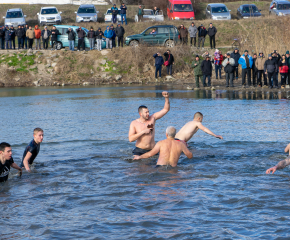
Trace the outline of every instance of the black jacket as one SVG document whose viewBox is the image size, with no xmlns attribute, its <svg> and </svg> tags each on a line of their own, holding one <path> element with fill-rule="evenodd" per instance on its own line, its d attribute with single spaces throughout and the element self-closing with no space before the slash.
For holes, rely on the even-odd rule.
<svg viewBox="0 0 290 240">
<path fill-rule="evenodd" d="M 68 29 L 66 33 L 68 34 L 68 40 L 72 41 L 75 40 L 76 35 L 73 29 L 70 31 Z"/>
<path fill-rule="evenodd" d="M 95 31 L 92 31 L 90 30 L 87 35 L 88 38 L 95 38 Z"/>
<path fill-rule="evenodd" d="M 16 36 L 19 38 L 24 38 L 26 33 L 25 34 L 25 30 L 22 28 L 19 29 L 19 27 L 16 31 Z"/>
<path fill-rule="evenodd" d="M 208 34 L 209 36 L 213 36 L 217 33 L 217 29 L 213 26 L 212 28 L 208 28 Z"/>
<path fill-rule="evenodd" d="M 168 59 L 169 65 L 172 65 L 174 61 L 174 56 L 172 54 L 168 54 L 167 52 L 164 53 L 165 59 L 166 62 Z"/>
<path fill-rule="evenodd" d="M 115 32 L 116 36 L 119 37 L 123 37 L 125 33 L 125 31 L 123 27 L 121 25 L 120 27 L 116 27 Z"/>
<path fill-rule="evenodd" d="M 267 71 L 269 73 L 277 72 L 278 68 L 275 58 L 274 60 L 273 57 L 270 61 L 270 59 L 266 60 L 265 64 L 264 65 L 264 69 L 265 73 Z"/>
<path fill-rule="evenodd" d="M 257 58 L 253 58 L 253 63 L 252 68 L 254 72 L 258 72 L 258 70 L 256 66 L 256 62 Z"/>
<path fill-rule="evenodd" d="M 16 32 L 14 28 L 12 28 L 14 29 L 10 28 L 11 40 L 14 40 L 16 35 Z"/>
<path fill-rule="evenodd" d="M 51 41 L 57 41 L 57 36 L 60 35 L 59 30 L 57 29 L 53 30 L 52 28 L 51 33 Z"/>
<path fill-rule="evenodd" d="M 212 76 L 212 64 L 210 60 L 206 61 L 208 60 L 204 60 L 201 64 L 201 69 L 203 73 L 203 75 L 208 75 Z"/>
<path fill-rule="evenodd" d="M 42 30 L 41 33 L 42 39 L 44 39 L 44 36 L 45 30 Z M 48 30 L 47 31 L 48 39 L 51 35 L 51 32 L 52 31 Z"/>
<path fill-rule="evenodd" d="M 126 5 L 122 6 L 122 4 L 120 7 L 121 11 L 120 9 L 120 14 L 126 14 L 127 9 Z"/>
<path fill-rule="evenodd" d="M 0 38 L 4 39 L 5 37 L 5 30 L 2 28 L 0 28 Z"/>
<path fill-rule="evenodd" d="M 75 31 L 78 33 L 78 37 L 79 39 L 87 37 L 86 36 L 86 34 L 84 30 L 83 29 L 79 29 L 79 28 Z"/>
<path fill-rule="evenodd" d="M 281 58 L 280 54 L 277 54 L 277 57 L 273 56 L 272 59 L 274 59 L 276 61 L 277 65 L 281 59 Z"/>
<path fill-rule="evenodd" d="M 239 50 L 237 53 L 233 52 L 234 53 L 231 53 L 230 57 L 234 59 L 235 61 L 235 65 L 233 66 L 238 67 L 239 65 L 239 63 L 238 62 L 241 55 L 240 56 Z"/>
<path fill-rule="evenodd" d="M 207 30 L 206 29 L 201 27 L 200 25 L 198 28 L 198 36 L 201 37 L 205 37 L 207 34 Z"/>
<path fill-rule="evenodd" d="M 96 38 L 97 39 L 102 39 L 104 35 L 104 34 L 101 30 L 101 28 L 99 28 L 98 31 L 95 32 Z M 100 30 L 100 31 L 99 32 L 99 30 Z"/>
</svg>

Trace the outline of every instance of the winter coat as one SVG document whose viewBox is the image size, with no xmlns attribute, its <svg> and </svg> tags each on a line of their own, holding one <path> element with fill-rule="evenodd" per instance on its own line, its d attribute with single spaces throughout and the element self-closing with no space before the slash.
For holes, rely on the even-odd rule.
<svg viewBox="0 0 290 240">
<path fill-rule="evenodd" d="M 203 29 L 200 25 L 198 28 L 198 37 L 204 37 L 207 35 L 207 31 L 203 26 Z"/>
<path fill-rule="evenodd" d="M 188 36 L 188 30 L 184 27 L 185 28 L 181 28 L 180 26 L 177 28 L 180 34 L 181 38 L 187 38 Z"/>
<path fill-rule="evenodd" d="M 255 64 L 256 68 L 259 70 L 264 70 L 264 65 L 266 60 L 264 56 L 264 55 L 261 57 L 259 56 L 256 61 Z"/>
<path fill-rule="evenodd" d="M 264 67 L 264 71 L 270 73 L 272 73 L 277 72 L 278 68 L 276 61 L 277 60 L 271 59 L 271 60 L 269 59 L 265 61 Z"/>
<path fill-rule="evenodd" d="M 87 35 L 88 38 L 95 38 L 95 31 L 90 30 Z"/>
<path fill-rule="evenodd" d="M 116 27 L 115 32 L 116 36 L 119 37 L 123 37 L 125 33 L 125 31 L 123 27 L 121 25 L 120 27 Z"/>
<path fill-rule="evenodd" d="M 165 59 L 165 61 L 168 61 L 169 65 L 172 65 L 174 62 L 174 56 L 172 54 L 168 54 L 167 52 L 164 53 Z"/>
<path fill-rule="evenodd" d="M 11 37 L 10 35 L 12 41 L 13 39 L 14 41 L 16 34 L 16 32 L 14 28 L 12 28 L 14 29 L 10 28 L 10 33 Z"/>
<path fill-rule="evenodd" d="M 191 67 L 194 68 L 194 75 L 197 76 L 202 76 L 203 74 L 202 70 L 201 69 L 202 60 L 200 58 L 198 61 L 194 60 L 195 61 L 192 61 Z M 195 65 L 196 64 L 198 65 Z"/>
<path fill-rule="evenodd" d="M 155 66 L 160 66 L 161 64 L 161 67 L 164 63 L 164 60 L 162 56 L 158 56 L 157 53 L 152 56 L 155 58 Z"/>
<path fill-rule="evenodd" d="M 279 72 L 282 73 L 288 73 L 289 69 L 286 59 L 285 58 L 285 62 L 283 64 L 282 62 L 282 58 L 279 62 L 278 67 L 279 65 Z"/>
<path fill-rule="evenodd" d="M 48 40 L 51 34 L 51 31 L 49 30 L 47 30 L 47 36 Z M 42 30 L 41 33 L 42 38 L 44 41 L 44 38 L 45 30 Z"/>
<path fill-rule="evenodd" d="M 70 41 L 74 41 L 76 36 L 76 35 L 73 29 L 72 28 L 70 32 L 68 29 L 66 33 L 68 34 L 68 40 Z"/>
<path fill-rule="evenodd" d="M 5 41 L 7 41 L 11 40 L 11 36 L 10 29 L 6 29 L 5 27 Z"/>
<path fill-rule="evenodd" d="M 29 28 L 26 32 L 26 37 L 29 39 L 34 39 L 35 38 L 35 34 L 34 30 L 30 29 Z"/>
<path fill-rule="evenodd" d="M 114 32 L 110 29 L 107 27 L 104 33 L 104 36 L 107 38 L 112 39 L 114 35 Z"/>
<path fill-rule="evenodd" d="M 110 29 L 113 33 L 112 40 L 115 40 L 116 36 L 115 29 L 114 28 L 110 28 Z"/>
<path fill-rule="evenodd" d="M 197 32 L 197 28 L 194 24 L 194 26 L 191 25 L 188 30 L 188 31 L 190 35 L 190 37 L 196 37 Z"/>
<path fill-rule="evenodd" d="M 212 64 L 210 60 L 206 61 L 208 60 L 203 60 L 201 64 L 201 68 L 203 75 L 207 75 L 212 76 Z"/>
<path fill-rule="evenodd" d="M 213 36 L 217 33 L 217 29 L 213 26 L 214 27 L 209 27 L 208 30 L 208 35 L 212 37 Z"/>
<path fill-rule="evenodd" d="M 252 68 L 254 72 L 258 72 L 258 70 L 256 66 L 257 60 L 257 58 L 253 58 L 253 63 Z"/>
<path fill-rule="evenodd" d="M 235 65 L 233 66 L 238 67 L 239 63 L 240 62 L 238 62 L 241 56 L 239 52 L 239 50 L 237 53 L 233 52 L 234 53 L 231 53 L 230 57 L 234 59 L 235 61 Z"/>
<path fill-rule="evenodd" d="M 231 58 L 225 58 L 223 62 L 222 61 L 223 68 L 224 66 L 224 71 L 227 73 L 232 73 L 234 70 L 235 61 L 234 59 L 230 57 Z M 226 63 L 230 62 L 229 63 L 229 64 Z"/>
<path fill-rule="evenodd" d="M 57 29 L 53 30 L 52 28 L 51 33 L 51 41 L 57 41 L 57 36 L 60 35 L 59 30 Z"/>
<path fill-rule="evenodd" d="M 220 55 L 220 60 L 217 59 L 219 58 L 214 57 L 214 65 L 222 65 L 223 57 L 223 55 Z"/>
<path fill-rule="evenodd" d="M 102 31 L 98 31 L 101 30 L 101 28 L 99 28 L 97 32 L 96 30 L 96 33 L 95 31 L 96 39 L 102 39 L 102 38 L 104 34 Z"/>
<path fill-rule="evenodd" d="M 118 8 L 116 7 L 112 7 L 111 10 L 112 11 L 112 15 L 115 15 L 115 17 L 118 13 Z"/>
<path fill-rule="evenodd" d="M 241 65 L 242 69 L 247 69 L 246 59 L 245 58 L 245 54 L 244 54 L 239 58 L 238 63 Z M 253 62 L 253 60 L 251 56 L 249 55 L 247 55 L 249 60 L 249 68 L 252 68 Z"/>
<path fill-rule="evenodd" d="M 141 7 L 141 13 L 140 15 L 139 10 L 140 8 L 138 6 L 137 11 L 137 16 L 141 16 L 144 15 L 144 7 Z"/>
<path fill-rule="evenodd" d="M 286 56 L 286 61 L 288 65 L 289 69 L 290 67 L 290 56 L 288 59 Z M 1 38 L 1 33 L 0 36 Z"/>
<path fill-rule="evenodd" d="M 76 31 L 78 35 L 78 38 L 81 39 L 85 38 L 86 37 L 86 33 L 83 29 L 79 29 L 79 27 Z"/>
<path fill-rule="evenodd" d="M 38 25 L 35 25 L 35 29 L 34 30 L 35 34 L 35 38 L 38 39 L 40 39 L 41 35 L 41 31 L 38 27 Z"/>
<path fill-rule="evenodd" d="M 280 53 L 279 55 L 278 53 L 276 57 L 274 56 L 271 58 L 274 59 L 276 61 L 277 65 L 278 65 L 278 64 L 281 59 Z"/>
<path fill-rule="evenodd" d="M 3 39 L 5 38 L 5 29 L 1 28 L 0 29 L 0 38 Z"/>
<path fill-rule="evenodd" d="M 20 28 L 18 28 L 16 31 L 16 36 L 19 38 L 23 38 L 25 36 L 25 32 L 23 28 L 18 29 Z"/>
<path fill-rule="evenodd" d="M 126 14 L 127 9 L 126 5 L 122 6 L 122 4 L 120 7 L 121 11 L 120 9 L 120 14 Z"/>
</svg>

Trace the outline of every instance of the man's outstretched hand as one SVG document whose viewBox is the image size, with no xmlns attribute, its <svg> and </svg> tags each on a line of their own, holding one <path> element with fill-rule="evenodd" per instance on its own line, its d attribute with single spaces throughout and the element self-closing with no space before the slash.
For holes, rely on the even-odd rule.
<svg viewBox="0 0 290 240">
<path fill-rule="evenodd" d="M 140 156 L 134 155 L 133 161 L 134 160 L 140 160 L 141 159 Z"/>
<path fill-rule="evenodd" d="M 277 169 L 277 167 L 275 166 L 271 168 L 269 168 L 266 172 L 266 174 L 270 174 L 272 172 L 273 175 L 274 173 Z"/>
<path fill-rule="evenodd" d="M 167 91 L 163 91 L 162 93 L 163 97 L 168 98 L 169 97 L 169 93 Z"/>
<path fill-rule="evenodd" d="M 216 135 L 216 138 L 222 139 L 223 141 L 223 137 L 220 135 Z"/>
</svg>

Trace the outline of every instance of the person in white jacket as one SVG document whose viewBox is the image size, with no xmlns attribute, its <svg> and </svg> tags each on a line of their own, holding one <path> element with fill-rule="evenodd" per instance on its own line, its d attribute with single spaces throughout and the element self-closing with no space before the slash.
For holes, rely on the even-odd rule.
<svg viewBox="0 0 290 240">
<path fill-rule="evenodd" d="M 226 74 L 226 87 L 229 87 L 230 84 L 230 87 L 234 87 L 233 84 L 233 76 L 235 61 L 234 59 L 230 57 L 230 53 L 227 53 L 227 56 L 222 63 L 222 64 L 224 68 L 224 70 Z"/>
<path fill-rule="evenodd" d="M 188 31 L 190 35 L 190 44 L 192 47 L 192 42 L 194 39 L 194 47 L 196 47 L 196 40 L 197 28 L 194 23 L 195 22 L 192 22 L 190 28 L 189 26 Z"/>
</svg>

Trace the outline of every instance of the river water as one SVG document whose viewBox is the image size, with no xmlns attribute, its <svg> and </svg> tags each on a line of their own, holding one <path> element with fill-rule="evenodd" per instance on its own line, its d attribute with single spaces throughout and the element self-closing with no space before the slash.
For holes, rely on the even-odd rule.
<svg viewBox="0 0 290 240">
<path fill-rule="evenodd" d="M 290 239 L 289 221 L 290 205 L 290 172 L 288 168 L 277 172 L 273 175 L 266 175 L 265 170 L 288 156 L 282 151 L 289 142 L 289 93 L 214 91 L 192 91 L 164 86 L 151 86 L 145 87 L 133 86 L 111 87 L 73 88 L 26 88 L 0 89 L 1 126 L 1 141 L 12 143 L 14 161 L 19 164 L 25 147 L 32 139 L 32 132 L 35 127 L 44 128 L 44 141 L 31 173 L 24 172 L 20 179 L 17 175 L 17 171 L 13 169 L 8 181 L 0 184 L 0 239 Z M 133 162 L 131 152 L 135 144 L 128 141 L 128 131 L 130 122 L 138 117 L 137 106 L 144 104 L 148 106 L 151 113 L 161 110 L 164 105 L 163 90 L 168 90 L 170 94 L 171 111 L 156 123 L 156 141 L 164 139 L 166 127 L 172 125 L 179 129 L 188 121 L 192 120 L 194 114 L 197 110 L 204 114 L 203 124 L 215 133 L 223 136 L 225 140 L 219 140 L 200 131 L 189 141 L 189 147 L 193 154 L 193 160 L 181 155 L 178 167 L 173 169 L 155 169 L 156 158 Z"/>
</svg>

